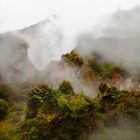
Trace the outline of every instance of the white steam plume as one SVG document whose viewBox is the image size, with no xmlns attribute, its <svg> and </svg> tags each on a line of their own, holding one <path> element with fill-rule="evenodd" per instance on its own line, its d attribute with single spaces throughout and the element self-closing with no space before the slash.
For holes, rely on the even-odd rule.
<svg viewBox="0 0 140 140">
<path fill-rule="evenodd" d="M 140 68 L 140 55 L 139 57 L 140 51 L 140 27 L 139 29 L 140 21 L 140 7 L 138 6 L 130 10 L 120 10 L 114 14 L 113 15 L 107 23 L 102 23 L 102 24 L 101 28 L 96 29 L 96 32 L 92 31 L 90 33 L 81 35 L 78 39 L 78 44 L 77 50 L 83 55 L 87 55 L 91 54 L 95 50 L 101 53 L 105 58 L 115 62 L 123 64 L 129 68 L 134 70 L 136 68 Z"/>
<path fill-rule="evenodd" d="M 72 50 L 73 45 L 72 42 L 74 41 L 70 41 L 70 47 L 68 44 L 69 41 L 67 37 L 63 31 L 62 27 L 61 29 L 61 24 L 59 20 L 56 16 L 53 16 L 47 20 L 44 21 L 20 31 L 21 32 L 17 32 L 20 36 L 24 38 L 28 44 L 29 45 L 28 54 L 30 60 L 35 66 L 38 70 L 42 70 L 45 69 L 48 64 L 53 60 L 60 60 L 60 59 L 62 55 L 63 54 Z"/>
</svg>

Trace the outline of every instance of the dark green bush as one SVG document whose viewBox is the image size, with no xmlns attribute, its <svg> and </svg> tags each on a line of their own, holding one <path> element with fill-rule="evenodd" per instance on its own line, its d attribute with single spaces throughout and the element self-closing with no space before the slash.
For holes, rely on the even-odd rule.
<svg viewBox="0 0 140 140">
<path fill-rule="evenodd" d="M 60 85 L 58 89 L 60 89 L 58 90 L 64 94 L 74 94 L 74 91 L 72 85 L 69 81 L 65 81 L 65 79 Z"/>
<path fill-rule="evenodd" d="M 13 94 L 13 89 L 8 85 L 4 84 L 0 84 L 0 98 L 3 99 L 8 100 L 9 96 Z"/>
<path fill-rule="evenodd" d="M 8 105 L 6 101 L 2 99 L 0 99 L 0 120 L 4 119 L 8 113 L 8 109 L 9 109 Z"/>
<path fill-rule="evenodd" d="M 27 114 L 27 118 L 34 118 L 37 114 L 38 108 L 45 103 L 48 104 L 46 110 L 50 108 L 51 110 L 51 108 L 55 108 L 58 106 L 56 105 L 57 103 L 55 96 L 55 92 L 50 86 L 46 84 L 41 84 L 43 85 L 34 86 L 36 87 L 32 88 L 29 94 L 28 109 Z"/>
<path fill-rule="evenodd" d="M 104 84 L 100 84 L 100 92 L 103 92 L 93 99 L 83 94 L 76 94 L 73 90 L 72 86 L 69 81 L 63 81 L 57 90 L 53 89 L 48 86 L 44 85 L 38 85 L 37 87 L 33 88 L 31 93 L 29 97 L 29 103 L 31 99 L 36 102 L 31 102 L 31 107 L 28 103 L 28 108 L 31 112 L 36 111 L 33 119 L 27 118 L 23 126 L 24 138 L 31 140 L 88 140 L 88 135 L 96 130 L 102 130 L 102 128 L 106 128 L 100 136 L 95 133 L 92 138 L 101 140 L 105 138 L 107 140 L 110 138 L 114 138 L 110 134 L 111 130 L 115 130 L 114 134 L 120 133 L 125 127 L 125 136 L 122 132 L 119 137 L 114 137 L 117 139 L 131 139 L 138 140 L 139 136 L 140 125 L 139 121 L 140 115 L 139 110 L 140 112 L 140 92 L 136 91 L 122 91 L 117 89 L 113 87 L 110 87 Z M 118 123 L 121 118 L 128 120 L 133 120 L 134 125 L 133 126 L 133 130 L 124 126 L 126 125 L 122 123 L 123 128 L 118 127 Z"/>
<path fill-rule="evenodd" d="M 6 133 L 4 133 L 0 132 L 0 140 L 10 140 L 10 136 Z"/>
</svg>

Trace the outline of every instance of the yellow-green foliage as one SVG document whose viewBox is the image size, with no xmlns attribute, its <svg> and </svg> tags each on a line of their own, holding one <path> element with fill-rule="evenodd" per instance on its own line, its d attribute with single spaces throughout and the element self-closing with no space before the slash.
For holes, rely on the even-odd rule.
<svg viewBox="0 0 140 140">
<path fill-rule="evenodd" d="M 96 74 L 98 79 L 100 80 L 104 80 L 112 78 L 112 76 L 114 73 L 118 73 L 122 75 L 120 76 L 127 77 L 128 75 L 128 73 L 122 66 L 112 62 L 105 60 L 99 53 L 95 52 L 94 52 L 92 56 L 91 56 L 87 59 L 85 60 L 88 60 L 88 64 L 90 64 L 86 67 L 90 67 Z"/>
<path fill-rule="evenodd" d="M 2 121 L 4 122 L 0 122 L 0 140 L 19 140 L 20 138 L 20 133 L 18 132 L 19 130 L 18 131 L 16 126 L 17 125 L 15 125 L 9 121 Z"/>
<path fill-rule="evenodd" d="M 100 93 L 96 98 L 92 99 L 82 94 L 77 94 L 73 92 L 73 94 L 66 90 L 61 90 L 63 89 L 67 89 L 67 85 L 68 85 L 72 88 L 68 83 L 68 80 L 66 85 L 64 81 L 59 85 L 63 85 L 61 89 L 60 87 L 57 89 L 51 89 L 49 93 L 47 88 L 42 88 L 45 90 L 42 92 L 35 92 L 32 94 L 30 94 L 29 101 L 30 103 L 31 99 L 40 102 L 40 98 L 34 98 L 34 95 L 40 96 L 43 100 L 39 105 L 35 116 L 32 116 L 32 118 L 27 118 L 23 126 L 24 138 L 27 138 L 29 140 L 44 140 L 48 139 L 61 140 L 87 140 L 90 133 L 94 132 L 92 138 L 96 140 L 107 140 L 111 138 L 124 140 L 129 139 L 136 140 L 140 137 L 139 133 L 140 127 L 140 92 L 136 91 L 120 91 L 113 87 L 109 87 L 107 86 L 103 93 Z M 122 119 L 131 120 L 133 123 L 133 130 L 130 129 L 125 127 L 125 131 L 124 135 L 122 134 L 118 124 L 119 120 Z M 110 132 L 115 134 L 120 133 L 120 136 L 115 138 L 110 135 Z M 94 131 L 97 130 L 102 131 L 102 135 L 98 135 L 98 131 Z M 28 103 L 28 107 L 32 112 L 34 108 L 30 108 Z"/>
<path fill-rule="evenodd" d="M 85 109 L 86 111 L 86 107 L 90 104 L 87 102 L 83 96 L 77 95 L 69 96 L 63 95 L 59 97 L 58 96 L 58 100 L 57 98 L 59 108 L 63 111 L 65 111 L 70 112 L 68 113 L 72 116 L 71 117 L 76 119 L 77 116 L 78 118 L 78 113 L 80 113 L 80 111 Z"/>
<path fill-rule="evenodd" d="M 95 109 L 92 99 L 80 94 L 75 94 L 71 85 L 73 95 L 72 93 L 71 95 L 71 89 L 69 93 L 66 89 L 63 93 L 63 91 L 60 87 L 56 90 L 51 90 L 54 92 L 51 92 L 47 93 L 47 95 L 52 98 L 45 98 L 45 102 L 44 100 L 40 105 L 37 113 L 36 116 L 33 116 L 33 119 L 28 119 L 25 123 L 23 127 L 26 133 L 27 133 L 27 137 L 30 137 L 30 139 L 41 139 L 39 140 L 48 139 L 66 139 L 70 140 L 74 138 L 74 139 L 78 139 L 81 135 L 85 135 L 85 131 L 87 131 L 88 132 L 93 125 L 91 124 L 95 123 L 94 113 Z M 65 82 L 61 82 L 63 83 L 59 85 L 63 85 L 63 89 L 67 88 L 67 84 L 62 84 Z M 48 111 L 50 104 L 51 106 L 51 110 L 55 110 L 52 112 L 53 111 Z M 34 111 L 31 109 L 34 109 L 29 106 L 27 107 L 32 110 L 29 111 Z M 45 90 L 43 94 L 45 96 L 46 96 L 46 92 Z M 35 95 L 33 93 L 30 98 Z M 51 99 L 54 103 L 50 102 Z M 69 86 L 69 82 L 67 82 L 68 84 Z M 45 122 L 46 124 L 42 123 Z M 32 98 L 35 99 L 37 98 Z M 40 130 L 43 129 L 42 131 Z"/>
<path fill-rule="evenodd" d="M 74 94 L 74 91 L 72 86 L 70 82 L 68 81 L 64 81 L 66 80 L 62 81 L 62 83 L 60 85 L 58 90 L 64 94 Z"/>
<path fill-rule="evenodd" d="M 71 53 L 63 55 L 62 58 L 64 58 L 68 64 L 69 64 L 81 67 L 83 65 L 84 61 L 77 52 L 73 50 Z"/>
</svg>

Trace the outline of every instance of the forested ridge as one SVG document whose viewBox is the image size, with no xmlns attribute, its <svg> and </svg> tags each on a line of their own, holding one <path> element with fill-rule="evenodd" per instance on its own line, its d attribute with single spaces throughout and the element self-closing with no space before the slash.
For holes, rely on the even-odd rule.
<svg viewBox="0 0 140 140">
<path fill-rule="evenodd" d="M 102 56 L 98 52 L 94 52 L 90 57 L 82 57 L 75 49 L 71 52 L 63 55 L 60 61 L 54 62 L 50 65 L 51 71 L 46 71 L 46 79 L 42 82 L 36 78 L 37 81 L 29 82 L 30 81 L 18 85 L 4 81 L 1 76 L 0 91 L 0 140 L 76 140 L 107 140 L 111 139 L 115 140 L 119 139 L 128 140 L 138 140 L 140 136 L 139 135 L 140 123 L 139 125 L 140 113 L 140 94 L 138 85 L 139 81 L 138 77 L 133 76 L 133 79 L 128 87 L 127 82 L 130 77 L 129 71 L 128 71 L 121 65 L 104 60 Z M 69 67 L 73 70 L 70 76 L 76 78 L 69 79 L 58 79 L 60 77 L 55 77 L 56 79 L 50 79 L 50 75 L 55 72 L 52 68 L 56 65 L 59 70 Z M 81 83 L 77 83 L 82 80 L 82 85 L 89 88 L 90 92 L 88 93 L 79 88 Z M 79 89 L 74 89 L 77 85 Z"/>
</svg>

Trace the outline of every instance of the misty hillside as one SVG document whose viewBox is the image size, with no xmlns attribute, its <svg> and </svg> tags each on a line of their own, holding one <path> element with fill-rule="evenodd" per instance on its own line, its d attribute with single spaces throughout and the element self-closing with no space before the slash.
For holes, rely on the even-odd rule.
<svg viewBox="0 0 140 140">
<path fill-rule="evenodd" d="M 0 140 L 140 140 L 140 72 L 139 74 L 140 67 L 139 63 L 140 59 L 139 53 L 140 53 L 139 23 L 140 11 L 140 7 L 136 7 L 131 10 L 126 11 L 122 10 L 115 13 L 111 18 L 111 22 L 100 29 L 97 34 L 91 30 L 86 33 L 81 33 L 74 41 L 75 43 L 66 40 L 65 34 L 62 30 L 56 17 L 43 21 L 22 29 L 11 32 L 1 33 L 0 36 L 0 119 Z M 132 16 L 134 13 L 136 16 Z"/>
<path fill-rule="evenodd" d="M 92 54 L 92 52 L 97 51 L 102 54 L 105 58 L 105 59 L 110 60 L 119 64 L 123 64 L 123 65 L 127 66 L 127 68 L 135 70 L 133 69 L 135 69 L 140 67 L 139 63 L 140 57 L 139 59 L 140 48 L 139 46 L 140 42 L 139 38 L 129 37 L 122 38 L 116 37 L 115 38 L 111 37 L 107 37 L 99 38 L 95 39 L 87 36 L 88 37 L 82 37 L 82 39 L 80 40 L 78 45 L 76 49 L 82 56 L 87 56 Z M 88 51 L 87 49 L 88 46 Z"/>
<path fill-rule="evenodd" d="M 25 29 L 17 30 L 20 32 L 26 35 L 35 36 L 33 35 L 37 34 L 41 27 L 42 28 L 45 26 L 47 26 L 45 25 L 51 21 L 48 19 L 45 20 L 35 24 L 28 27 L 23 28 Z"/>
<path fill-rule="evenodd" d="M 36 71 L 36 70 L 28 58 L 27 53 L 28 49 L 28 45 L 24 39 L 20 38 L 20 37 L 13 33 L 6 33 L 0 35 L 0 47 L 2 51 L 0 53 L 0 69 L 1 77 L 2 79 L 7 81 L 8 82 L 13 83 L 17 82 L 22 83 L 29 80 L 33 79 L 33 75 L 35 75 Z M 28 71 L 32 72 L 32 75 L 29 75 Z"/>
<path fill-rule="evenodd" d="M 138 88 L 139 82 L 137 78 L 127 71 L 125 67 L 107 60 L 98 51 L 89 56 L 81 56 L 75 49 L 71 52 L 63 55 L 60 61 L 53 61 L 49 64 L 47 69 L 41 72 L 42 82 L 36 79 L 36 83 L 41 83 L 34 86 L 33 84 L 29 85 L 28 82 L 20 87 L 15 87 L 1 84 L 0 90 L 1 100 L 1 121 L 0 125 L 2 128 L 0 132 L 1 138 L 3 140 L 19 139 L 24 140 L 50 140 L 54 139 L 69 140 L 75 139 L 76 140 L 105 140 L 103 138 L 117 140 L 122 138 L 125 140 L 130 139 L 139 140 L 139 107 L 139 93 Z M 50 84 L 46 84 L 47 81 Z M 70 81 L 63 81 L 68 80 Z"/>
<path fill-rule="evenodd" d="M 19 30 L 14 32 L 10 32 L 4 33 L 0 35 L 0 47 L 2 51 L 0 53 L 0 65 L 1 71 L 0 69 L 1 76 L 3 79 L 9 82 L 13 82 L 11 83 L 17 82 L 21 83 L 29 81 L 33 82 L 37 77 L 38 69 L 34 65 L 33 63 L 34 61 L 38 63 L 39 64 L 41 64 L 41 60 L 40 55 L 34 57 L 31 53 L 31 57 L 33 58 L 33 61 L 30 57 L 30 48 L 32 52 L 32 44 L 36 43 L 36 45 L 40 45 L 41 44 L 37 44 L 36 41 L 41 42 L 41 41 L 46 39 L 43 45 L 46 47 L 47 43 L 48 43 L 47 36 L 43 34 L 41 30 L 44 30 L 45 27 L 47 31 L 49 27 L 45 25 L 48 24 L 49 20 L 46 20 L 31 26 L 23 29 L 24 30 Z M 37 51 L 36 48 L 35 44 L 33 47 L 34 51 Z M 46 35 L 46 30 L 45 33 Z M 49 46 L 48 49 L 49 51 Z"/>
</svg>

